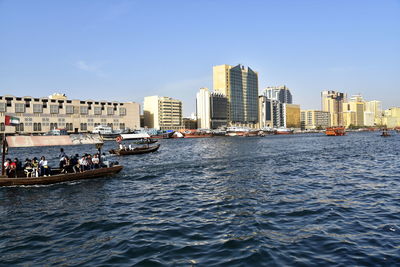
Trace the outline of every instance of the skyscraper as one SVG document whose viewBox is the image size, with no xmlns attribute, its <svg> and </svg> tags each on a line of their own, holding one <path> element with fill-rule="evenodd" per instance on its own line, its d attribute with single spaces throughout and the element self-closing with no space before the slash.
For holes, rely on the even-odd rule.
<svg viewBox="0 0 400 267">
<path fill-rule="evenodd" d="M 265 89 L 264 90 L 264 94 L 268 99 L 280 101 L 282 103 L 286 103 L 291 104 L 293 103 L 292 96 L 292 95 L 289 89 L 284 85 L 285 86 L 272 87 L 268 87 Z"/>
<path fill-rule="evenodd" d="M 211 115 L 210 113 L 211 123 L 211 128 L 214 129 L 227 125 L 227 112 L 228 102 L 226 96 L 220 93 L 213 92 L 210 96 L 210 109 Z"/>
<path fill-rule="evenodd" d="M 225 95 L 228 101 L 228 120 L 230 124 L 235 124 L 256 125 L 258 118 L 258 74 L 250 68 L 246 68 L 240 64 L 236 66 L 225 65 L 213 66 L 213 82 L 214 90 Z"/>
<path fill-rule="evenodd" d="M 210 129 L 210 121 L 211 121 L 210 117 L 211 113 L 210 104 L 210 93 L 208 89 L 209 88 L 200 88 L 200 91 L 197 93 L 196 98 L 196 110 L 197 124 L 198 128 L 209 129 Z"/>
<path fill-rule="evenodd" d="M 349 125 L 356 126 L 364 126 L 364 117 L 365 103 L 361 95 L 353 95 L 348 102 L 344 102 L 342 111 L 343 113 L 343 125 L 347 127 L 351 126 Z"/>
<path fill-rule="evenodd" d="M 198 128 L 207 129 L 215 129 L 219 127 L 227 125 L 227 99 L 225 95 L 221 93 L 215 92 L 211 92 L 206 88 L 201 88 L 197 94 L 196 101 L 196 112 L 197 122 Z"/>
<path fill-rule="evenodd" d="M 343 118 L 343 104 L 347 99 L 347 95 L 344 93 L 337 92 L 333 91 L 323 91 L 321 94 L 321 103 L 322 111 L 325 111 L 330 112 L 330 117 L 331 115 L 330 121 L 331 125 L 329 126 L 342 126 L 344 125 Z"/>
</svg>

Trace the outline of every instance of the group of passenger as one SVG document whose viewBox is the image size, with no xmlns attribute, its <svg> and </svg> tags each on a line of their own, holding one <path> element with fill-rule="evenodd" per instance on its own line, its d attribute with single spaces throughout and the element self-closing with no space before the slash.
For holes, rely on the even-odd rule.
<svg viewBox="0 0 400 267">
<path fill-rule="evenodd" d="M 108 162 L 104 153 L 101 155 L 97 153 L 93 155 L 89 154 L 84 154 L 80 156 L 77 153 L 73 156 L 67 157 L 69 156 L 64 156 L 60 158 L 60 165 L 61 173 L 74 173 L 81 172 L 89 170 L 96 169 L 103 167 L 108 167 Z"/>
<path fill-rule="evenodd" d="M 132 151 L 137 149 L 139 148 L 135 147 L 131 144 L 130 144 L 127 146 L 123 144 L 119 144 L 119 149 L 125 151 Z"/>
<path fill-rule="evenodd" d="M 73 156 L 67 156 L 62 147 L 59 155 L 59 165 L 60 173 L 77 173 L 100 168 L 105 167 L 110 167 L 110 164 L 106 157 L 105 153 L 101 154 L 97 153 L 93 155 L 89 154 L 84 154 L 80 156 L 78 153 Z M 27 158 L 24 163 L 24 164 L 16 158 L 12 161 L 9 157 L 4 164 L 6 175 L 11 178 L 18 177 L 18 173 L 24 172 L 26 177 L 42 177 L 51 176 L 51 168 L 48 162 L 44 156 L 42 156 L 39 161 L 37 157 L 35 157 L 32 159 Z"/>
<path fill-rule="evenodd" d="M 27 177 L 33 177 L 46 176 L 50 175 L 50 168 L 47 161 L 43 155 L 39 161 L 37 157 L 35 157 L 32 159 L 26 158 L 23 166 L 21 161 L 16 158 L 13 161 L 9 158 L 5 160 L 4 166 L 7 177 L 13 178 L 17 176 L 19 172 L 23 171 Z"/>
</svg>

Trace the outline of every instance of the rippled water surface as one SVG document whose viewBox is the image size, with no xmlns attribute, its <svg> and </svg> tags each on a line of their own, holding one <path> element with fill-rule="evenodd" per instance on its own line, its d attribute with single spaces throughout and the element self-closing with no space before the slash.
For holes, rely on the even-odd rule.
<svg viewBox="0 0 400 267">
<path fill-rule="evenodd" d="M 0 188 L 0 265 L 42 266 L 47 265 L 94 265 L 199 266 L 225 265 L 229 266 L 284 265 L 328 265 L 332 266 L 367 265 L 396 266 L 400 261 L 400 170 L 399 163 L 400 135 L 382 139 L 378 133 L 352 133 L 343 137 L 328 137 L 318 134 L 283 136 L 268 136 L 264 138 L 226 138 L 161 140 L 161 150 L 152 154 L 112 158 L 126 166 L 121 173 L 113 177 L 47 186 Z M 24 157 L 43 154 L 56 157 L 59 148 L 10 149 L 10 156 Z M 94 152 L 93 147 L 66 147 L 67 153 Z M 115 144 L 109 143 L 107 149 Z"/>
</svg>

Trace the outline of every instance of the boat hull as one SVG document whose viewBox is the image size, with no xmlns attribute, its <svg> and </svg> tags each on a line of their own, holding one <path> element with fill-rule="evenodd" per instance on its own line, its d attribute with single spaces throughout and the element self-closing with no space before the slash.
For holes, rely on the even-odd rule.
<svg viewBox="0 0 400 267">
<path fill-rule="evenodd" d="M 114 154 L 122 156 L 129 155 L 134 155 L 150 153 L 157 151 L 159 149 L 160 145 L 159 144 L 157 145 L 152 147 L 146 148 L 141 148 L 134 150 L 122 150 L 118 149 L 114 150 L 115 149 L 108 151 L 111 153 L 109 154 Z"/>
<path fill-rule="evenodd" d="M 347 133 L 345 133 L 345 128 L 343 127 L 331 127 L 326 129 L 325 134 L 328 136 L 343 136 Z"/>
<path fill-rule="evenodd" d="M 279 130 L 274 133 L 277 135 L 286 135 L 293 134 L 293 131 L 279 131 Z"/>
<path fill-rule="evenodd" d="M 51 176 L 43 177 L 25 178 L 27 177 L 21 178 L 0 178 L 0 186 L 20 186 L 41 185 L 45 185 L 58 183 L 70 181 L 83 180 L 103 177 L 113 175 L 118 173 L 122 170 L 123 166 L 117 165 L 112 167 L 106 168 L 102 168 L 76 173 L 59 174 Z"/>
<path fill-rule="evenodd" d="M 184 138 L 209 138 L 214 136 L 211 134 L 198 134 L 200 135 L 194 134 L 186 134 L 185 133 Z"/>
</svg>

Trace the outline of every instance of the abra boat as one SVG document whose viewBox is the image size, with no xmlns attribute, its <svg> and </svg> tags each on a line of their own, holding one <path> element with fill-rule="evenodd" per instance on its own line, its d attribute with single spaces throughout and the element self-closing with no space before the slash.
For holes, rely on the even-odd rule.
<svg viewBox="0 0 400 267">
<path fill-rule="evenodd" d="M 104 140 L 113 140 L 121 134 L 128 133 L 129 131 L 129 129 L 125 129 L 121 130 L 122 129 L 117 130 L 113 130 L 112 127 L 111 127 L 107 125 L 98 125 L 93 129 L 92 133 L 96 134 L 100 134 Z"/>
<path fill-rule="evenodd" d="M 160 146 L 160 144 L 153 146 L 151 146 L 137 147 L 133 149 L 113 149 L 109 151 L 110 154 L 114 154 L 122 156 L 125 155 L 131 155 L 144 154 L 154 152 L 158 150 Z"/>
<path fill-rule="evenodd" d="M 388 137 L 392 135 L 388 132 L 388 130 L 387 129 L 382 129 L 382 130 L 381 136 L 384 137 Z"/>
<path fill-rule="evenodd" d="M 282 135 L 293 134 L 294 130 L 286 128 L 279 128 L 275 130 L 274 134 L 278 135 Z"/>
<path fill-rule="evenodd" d="M 213 137 L 213 134 L 210 132 L 201 131 L 193 129 L 189 129 L 185 130 L 181 130 L 180 133 L 184 135 L 182 136 L 185 138 L 204 138 Z"/>
<path fill-rule="evenodd" d="M 40 177 L 26 178 L 25 176 L 14 178 L 0 178 L 0 186 L 18 186 L 41 185 L 45 185 L 77 180 L 90 179 L 103 177 L 113 175 L 120 172 L 124 166 L 118 165 L 112 167 L 95 169 L 82 172 L 62 174 L 59 173 L 60 169 L 52 170 L 52 176 Z"/>
<path fill-rule="evenodd" d="M 129 149 L 123 145 L 122 146 L 122 141 L 137 140 L 143 140 L 150 139 L 150 136 L 146 133 L 141 133 L 137 134 L 122 134 L 115 139 L 120 146 L 120 149 L 113 149 L 109 151 L 110 154 L 123 155 L 132 155 L 149 153 L 154 152 L 158 150 L 160 146 L 160 144 L 153 146 L 149 146 L 150 142 L 145 145 L 141 147 L 137 147 Z"/>
<path fill-rule="evenodd" d="M 255 130 L 249 128 L 232 126 L 233 127 L 228 127 L 226 130 L 226 135 L 229 136 L 256 136 L 258 132 L 259 131 Z"/>
<path fill-rule="evenodd" d="M 2 156 L 2 174 L 0 177 L 0 186 L 13 186 L 42 185 L 53 184 L 62 182 L 96 178 L 108 176 L 118 173 L 122 170 L 123 166 L 119 165 L 74 173 L 61 174 L 59 169 L 55 169 L 51 170 L 51 176 L 26 178 L 24 174 L 25 173 L 17 172 L 17 178 L 10 178 L 5 175 L 4 163 L 5 159 L 5 153 Z M 103 143 L 101 138 L 99 135 L 95 136 L 81 135 L 71 135 L 69 136 L 8 136 L 3 142 L 3 148 L 8 147 L 24 147 L 47 146 L 63 146 L 85 144 L 95 144 L 99 151 L 99 153 Z"/>
<path fill-rule="evenodd" d="M 345 127 L 329 127 L 327 128 L 326 129 L 325 134 L 328 136 L 344 136 L 346 134 Z"/>
</svg>

